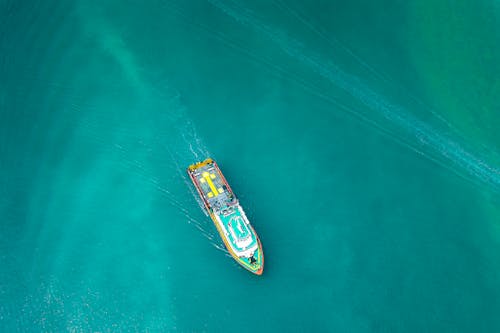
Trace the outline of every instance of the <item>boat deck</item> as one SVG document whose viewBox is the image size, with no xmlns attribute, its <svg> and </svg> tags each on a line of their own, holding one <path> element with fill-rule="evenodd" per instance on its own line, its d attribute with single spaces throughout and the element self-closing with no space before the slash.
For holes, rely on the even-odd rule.
<svg viewBox="0 0 500 333">
<path fill-rule="evenodd" d="M 213 164 L 207 164 L 194 169 L 193 176 L 195 177 L 204 198 L 210 207 L 216 212 L 224 210 L 238 202 L 237 201 L 233 194 L 226 184 L 220 173 Z"/>
<path fill-rule="evenodd" d="M 240 252 L 245 252 L 250 249 L 254 249 L 257 245 L 256 238 L 252 231 L 248 225 L 245 218 L 242 215 L 239 207 L 234 208 L 236 209 L 230 208 L 227 214 L 222 213 L 218 215 L 224 229 L 227 233 L 227 237 L 231 243 L 234 248 L 235 252 L 242 253 Z"/>
</svg>

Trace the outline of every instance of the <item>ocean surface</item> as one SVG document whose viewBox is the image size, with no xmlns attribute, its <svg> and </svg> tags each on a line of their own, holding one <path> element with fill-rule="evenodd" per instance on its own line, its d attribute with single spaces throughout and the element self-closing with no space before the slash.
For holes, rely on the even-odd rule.
<svg viewBox="0 0 500 333">
<path fill-rule="evenodd" d="M 500 332 L 500 6 L 497 0 L 344 1 L 254 0 L 106 0 L 0 0 L 0 332 Z M 228 255 L 210 219 L 203 212 L 184 168 L 209 156 L 216 159 L 262 240 L 265 256 L 265 272 L 260 278 L 244 270 Z"/>
</svg>

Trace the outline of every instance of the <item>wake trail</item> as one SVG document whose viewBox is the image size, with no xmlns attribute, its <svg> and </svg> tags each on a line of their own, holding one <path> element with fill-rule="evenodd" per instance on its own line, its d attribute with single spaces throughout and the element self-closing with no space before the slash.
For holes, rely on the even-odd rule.
<svg viewBox="0 0 500 333">
<path fill-rule="evenodd" d="M 189 191 L 192 197 L 198 204 L 200 208 L 207 218 L 206 221 L 202 222 L 192 218 L 188 218 L 188 223 L 194 225 L 201 233 L 204 237 L 210 241 L 210 244 L 218 250 L 225 252 L 228 252 L 223 245 L 221 239 L 218 237 L 214 227 L 209 221 L 208 214 L 205 209 L 204 205 L 189 178 L 186 174 L 186 167 L 180 165 L 178 161 L 180 160 L 178 153 L 173 152 L 169 147 L 165 147 L 168 153 L 178 175 L 182 180 L 185 186 Z M 199 150 L 202 151 L 206 149 L 204 145 L 199 145 Z M 186 217 L 189 213 L 185 209 Z M 201 144 L 201 139 L 198 138 Z"/>
<path fill-rule="evenodd" d="M 151 186 L 163 196 L 168 204 L 176 209 L 179 214 L 185 218 L 187 223 L 199 230 L 202 236 L 209 240 L 210 244 L 218 250 L 224 250 L 223 245 L 217 237 L 213 227 L 208 220 L 201 220 L 194 216 L 193 210 L 188 207 L 183 197 L 169 189 L 160 178 L 153 176 L 141 162 L 135 159 L 128 159 L 124 158 L 121 163 L 129 172 L 133 172 L 135 177 L 139 178 L 143 181 Z M 191 183 L 185 173 L 185 169 L 180 165 L 178 161 L 183 152 L 189 155 L 186 151 L 181 150 L 174 154 L 167 145 L 164 149 L 168 152 L 169 164 L 177 174 L 176 178 L 181 180 L 189 191 L 190 195 L 197 201 L 202 211 L 208 216 L 205 211 L 203 204 L 195 192 Z M 128 152 L 120 145 L 116 146 L 124 155 Z"/>
<path fill-rule="evenodd" d="M 248 57 L 252 61 L 257 64 L 261 65 L 270 70 L 270 72 L 280 78 L 284 78 L 295 83 L 309 93 L 326 101 L 340 108 L 349 113 L 360 121 L 377 128 L 381 131 L 390 136 L 394 136 L 373 120 L 366 117 L 352 108 L 329 95 L 322 92 L 317 86 L 310 82 L 306 81 L 302 78 L 289 70 L 267 59 L 261 55 L 252 52 L 250 48 L 242 46 L 218 31 L 210 28 L 209 26 L 201 24 L 200 22 L 195 21 L 190 23 L 190 26 L 196 27 L 218 41 Z M 184 12 L 178 7 L 173 6 L 169 3 L 169 11 L 187 20 L 191 19 L 191 16 Z M 395 136 L 394 140 L 399 140 Z M 401 144 L 405 144 L 404 142 L 400 142 Z"/>
<path fill-rule="evenodd" d="M 440 159 L 450 163 L 443 163 L 450 169 L 468 179 L 472 178 L 480 181 L 496 192 L 500 192 L 500 170 L 466 150 L 449 136 L 438 133 L 435 129 L 409 113 L 399 105 L 395 105 L 373 90 L 358 78 L 344 71 L 330 60 L 313 51 L 304 47 L 302 43 L 292 37 L 277 30 L 261 21 L 248 9 L 231 1 L 206 0 L 239 23 L 260 33 L 268 38 L 278 46 L 289 56 L 297 60 L 325 79 L 346 92 L 371 110 L 394 126 L 397 130 L 386 129 L 395 135 L 398 130 L 409 136 L 411 140 L 408 144 L 413 146 L 424 156 L 432 160 L 437 159 L 429 154 L 435 155 Z M 364 118 L 373 119 L 373 116 Z M 357 114 L 363 114 L 359 110 Z"/>
<path fill-rule="evenodd" d="M 295 83 L 311 94 L 326 101 L 338 107 L 357 119 L 361 122 L 372 127 L 402 145 L 420 155 L 449 170 L 459 176 L 475 184 L 477 180 L 458 172 L 447 164 L 436 158 L 431 156 L 402 138 L 394 132 L 383 126 L 373 119 L 367 117 L 361 113 L 334 98 L 330 95 L 324 93 L 316 86 L 312 83 L 304 80 L 290 71 L 267 59 L 261 55 L 260 56 L 253 52 L 247 47 L 240 45 L 223 34 L 216 30 L 212 29 L 208 26 L 196 21 L 192 21 L 190 26 L 196 27 L 218 41 L 244 55 L 257 64 L 263 65 L 270 70 L 270 72 L 278 77 L 286 79 Z M 190 20 L 191 16 L 184 12 L 178 7 L 173 6 L 169 2 L 169 7 L 170 13 L 174 13 L 184 19 Z"/>
<path fill-rule="evenodd" d="M 412 100 L 422 107 L 451 131 L 456 135 L 463 139 L 464 139 L 463 134 L 453 125 L 426 103 L 409 90 L 401 86 L 387 74 L 370 65 L 370 64 L 359 56 L 348 46 L 337 38 L 334 37 L 327 34 L 312 23 L 302 14 L 298 12 L 281 0 L 273 0 L 277 7 L 287 12 L 320 38 L 329 45 L 332 49 L 339 48 L 345 52 L 376 78 L 390 87 L 395 88 L 396 87 Z M 480 146 L 483 151 L 487 151 L 491 154 L 498 158 L 499 154 L 491 148 L 481 143 Z"/>
<path fill-rule="evenodd" d="M 386 74 L 379 71 L 374 67 L 370 65 L 360 57 L 357 55 L 347 46 L 338 39 L 334 37 L 328 37 L 324 32 L 320 30 L 309 21 L 301 14 L 281 0 L 274 0 L 275 5 L 281 9 L 289 13 L 310 30 L 324 40 L 329 46 L 334 47 L 339 47 L 348 54 L 366 69 L 375 77 L 385 82 L 389 82 L 390 78 Z"/>
</svg>

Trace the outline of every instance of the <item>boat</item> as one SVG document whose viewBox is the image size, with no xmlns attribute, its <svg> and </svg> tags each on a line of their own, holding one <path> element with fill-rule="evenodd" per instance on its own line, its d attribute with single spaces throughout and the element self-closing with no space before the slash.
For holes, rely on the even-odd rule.
<svg viewBox="0 0 500 333">
<path fill-rule="evenodd" d="M 210 158 L 208 158 L 203 161 L 190 165 L 187 169 L 188 174 L 192 181 L 204 205 L 204 208 L 214 223 L 224 243 L 226 248 L 231 255 L 242 267 L 255 274 L 262 275 L 264 266 L 264 257 L 261 243 L 259 237 L 250 223 L 245 213 L 238 200 L 215 161 Z"/>
</svg>

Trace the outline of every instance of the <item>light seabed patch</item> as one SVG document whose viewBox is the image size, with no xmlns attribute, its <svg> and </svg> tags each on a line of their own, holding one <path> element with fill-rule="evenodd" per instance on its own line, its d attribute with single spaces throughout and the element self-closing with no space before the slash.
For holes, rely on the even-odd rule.
<svg viewBox="0 0 500 333">
<path fill-rule="evenodd" d="M 164 110 L 164 116 L 161 120 L 164 134 L 157 135 L 154 145 L 161 145 L 164 150 L 163 152 L 154 151 L 146 142 L 144 149 L 151 151 L 151 154 L 162 154 L 169 156 L 170 160 L 165 169 L 165 174 L 176 174 L 186 184 L 186 188 L 192 191 L 183 166 L 198 160 L 201 160 L 211 155 L 197 132 L 194 125 L 187 115 L 185 108 L 180 102 L 180 96 L 170 88 L 164 85 L 157 87 L 147 80 L 138 61 L 121 36 L 105 18 L 100 12 L 98 8 L 82 1 L 80 9 L 81 19 L 86 32 L 97 40 L 103 51 L 114 59 L 121 69 L 125 77 L 140 99 L 144 100 L 148 104 L 156 100 L 154 107 L 160 110 Z M 223 249 L 222 244 L 214 242 L 215 236 L 212 226 L 201 222 L 192 216 L 189 208 L 185 206 L 179 198 L 179 194 L 173 194 L 165 183 L 154 177 L 145 175 L 146 180 L 150 182 L 167 200 L 170 204 L 178 209 L 180 213 L 184 215 L 188 223 L 193 225 L 202 232 L 204 236 L 211 240 L 214 247 Z M 123 144 L 119 144 L 118 148 L 125 157 L 128 153 L 128 148 Z M 191 193 L 194 200 L 199 200 L 195 193 Z M 173 168 L 172 173 L 168 171 L 168 167 Z"/>
</svg>

